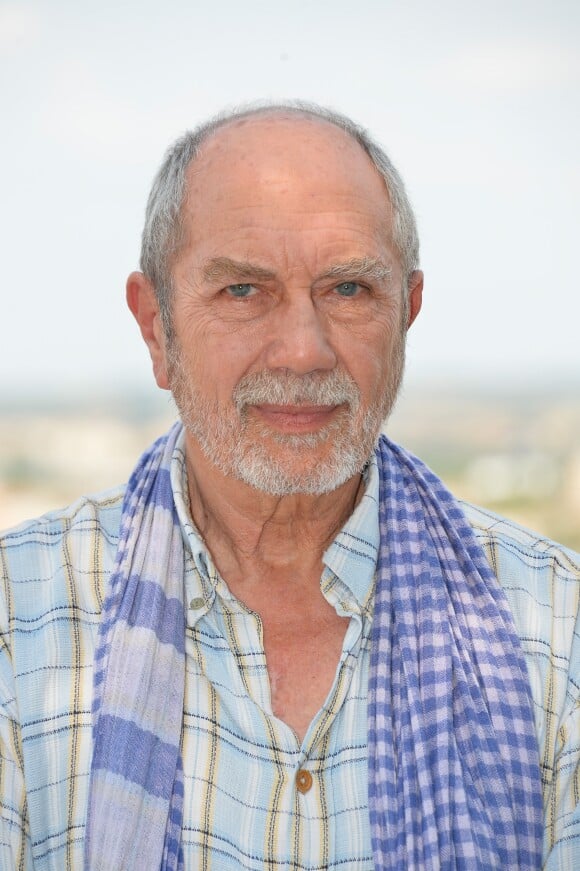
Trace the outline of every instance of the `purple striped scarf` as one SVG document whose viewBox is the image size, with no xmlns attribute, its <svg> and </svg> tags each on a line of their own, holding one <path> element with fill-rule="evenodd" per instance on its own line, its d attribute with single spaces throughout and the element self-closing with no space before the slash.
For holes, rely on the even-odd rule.
<svg viewBox="0 0 580 871">
<path fill-rule="evenodd" d="M 428 468 L 382 437 L 377 452 L 380 480 L 380 544 L 369 688 L 369 809 L 376 871 L 476 871 L 531 871 L 541 866 L 542 810 L 538 758 L 526 668 L 507 602 L 457 503 Z M 184 550 L 170 482 L 171 457 L 181 428 L 177 425 L 142 457 L 130 480 L 125 497 L 116 563 L 105 601 L 95 657 L 93 716 L 93 751 L 85 848 L 85 871 L 175 871 L 184 867 L 180 843 L 183 807 L 183 772 L 180 752 L 185 674 Z"/>
<path fill-rule="evenodd" d="M 181 832 L 183 797 L 183 773 L 180 750 L 183 710 L 185 673 L 184 549 L 170 482 L 170 462 L 181 427 L 177 424 L 142 456 L 129 481 L 124 501 L 116 561 L 104 604 L 94 664 L 93 725 L 93 750 L 85 847 L 85 871 L 149 871 L 182 869 Z"/>
</svg>

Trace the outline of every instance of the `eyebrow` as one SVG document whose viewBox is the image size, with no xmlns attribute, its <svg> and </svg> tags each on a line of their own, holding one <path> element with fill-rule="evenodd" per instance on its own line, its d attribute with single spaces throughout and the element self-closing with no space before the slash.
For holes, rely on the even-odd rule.
<svg viewBox="0 0 580 871">
<path fill-rule="evenodd" d="M 225 281 L 232 278 L 237 281 L 250 280 L 273 280 L 276 276 L 275 272 L 248 261 L 238 261 L 225 256 L 208 259 L 203 265 L 202 272 L 204 280 L 210 282 Z M 324 273 L 316 277 L 315 281 L 330 279 L 344 280 L 356 278 L 379 281 L 390 278 L 392 274 L 392 268 L 379 259 L 371 257 L 353 258 L 346 261 L 331 265 Z"/>
<path fill-rule="evenodd" d="M 364 257 L 362 258 L 353 258 L 341 263 L 334 264 L 316 280 L 327 279 L 347 279 L 358 278 L 379 281 L 392 277 L 392 268 L 379 259 L 371 257 Z"/>
<path fill-rule="evenodd" d="M 226 257 L 216 257 L 205 262 L 202 268 L 203 278 L 209 282 L 215 282 L 234 278 L 239 281 L 245 279 L 270 280 L 276 277 L 274 272 L 258 265 L 247 261 L 239 261 Z"/>
</svg>

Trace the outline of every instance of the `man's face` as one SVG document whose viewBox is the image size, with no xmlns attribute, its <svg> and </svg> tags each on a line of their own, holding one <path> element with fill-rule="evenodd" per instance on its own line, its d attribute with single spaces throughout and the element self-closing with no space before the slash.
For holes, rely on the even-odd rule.
<svg viewBox="0 0 580 871">
<path fill-rule="evenodd" d="M 183 214 L 186 239 L 174 265 L 173 330 L 166 357 L 167 377 L 188 433 L 188 447 L 222 472 L 273 495 L 331 492 L 361 470 L 395 398 L 403 369 L 406 317 L 399 260 L 391 240 L 390 207 L 384 183 L 360 147 L 339 130 L 323 122 L 273 116 L 232 123 L 209 140 L 188 173 L 188 195 Z"/>
</svg>

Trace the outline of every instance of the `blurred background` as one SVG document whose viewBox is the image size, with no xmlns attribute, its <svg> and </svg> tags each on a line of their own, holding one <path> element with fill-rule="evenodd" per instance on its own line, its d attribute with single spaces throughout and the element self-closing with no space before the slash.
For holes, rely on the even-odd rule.
<svg viewBox="0 0 580 871">
<path fill-rule="evenodd" d="M 259 98 L 304 98 L 330 105 L 364 124 L 383 144 L 404 176 L 418 217 L 426 282 L 423 313 L 409 334 L 405 387 L 387 432 L 427 460 L 457 494 L 498 511 L 571 546 L 580 548 L 580 292 L 576 266 L 580 220 L 580 5 L 573 0 L 489 0 L 484 4 L 453 0 L 375 0 L 213 1 L 7 2 L 0 1 L 1 190 L 0 225 L 2 248 L 0 339 L 0 526 L 5 526 L 126 479 L 141 449 L 175 417 L 169 398 L 154 386 L 147 355 L 124 303 L 124 280 L 137 263 L 143 212 L 150 183 L 167 145 L 185 130 L 220 109 Z"/>
</svg>

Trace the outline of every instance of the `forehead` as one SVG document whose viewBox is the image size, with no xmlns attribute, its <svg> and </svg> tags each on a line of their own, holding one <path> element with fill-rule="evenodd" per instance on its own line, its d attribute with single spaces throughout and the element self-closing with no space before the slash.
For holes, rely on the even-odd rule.
<svg viewBox="0 0 580 871">
<path fill-rule="evenodd" d="M 374 212 L 390 224 L 391 207 L 385 182 L 365 151 L 354 138 L 333 124 L 322 119 L 277 113 L 237 119 L 226 124 L 211 135 L 202 145 L 198 155 L 188 168 L 185 210 L 194 214 L 245 205 L 252 207 L 275 201 L 277 209 L 307 213 L 312 210 L 339 210 L 341 205 Z"/>
</svg>

